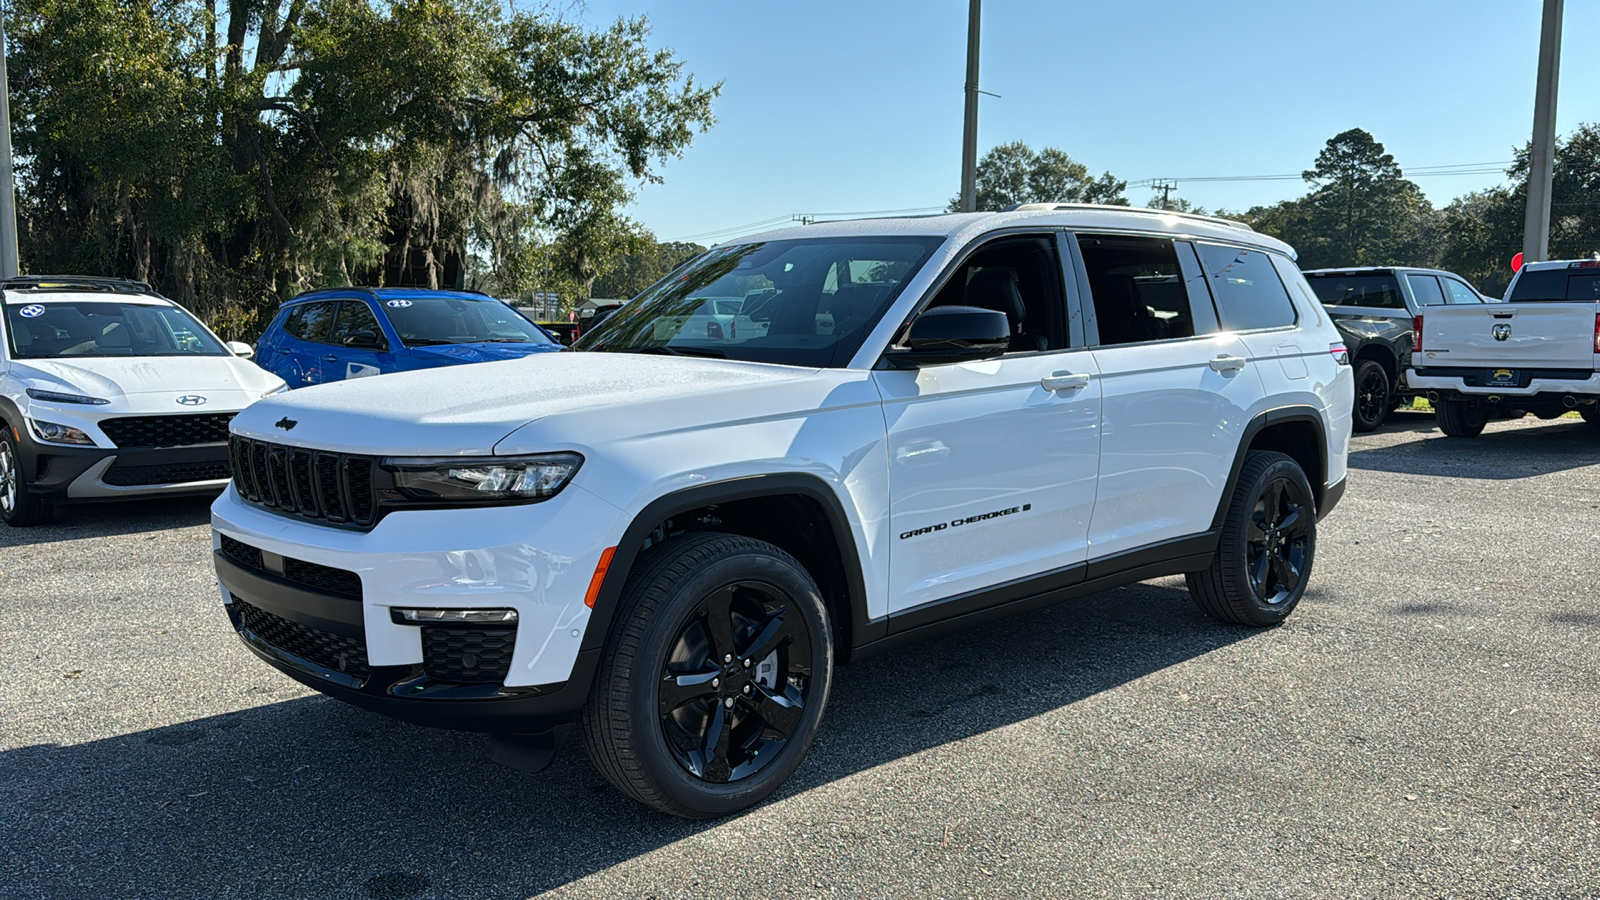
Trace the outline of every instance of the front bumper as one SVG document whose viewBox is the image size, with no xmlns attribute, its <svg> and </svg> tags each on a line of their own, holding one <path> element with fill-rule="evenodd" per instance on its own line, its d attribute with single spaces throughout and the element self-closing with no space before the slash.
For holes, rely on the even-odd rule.
<svg viewBox="0 0 1600 900">
<path fill-rule="evenodd" d="M 392 512 L 365 533 L 258 508 L 229 488 L 213 505 L 215 567 L 231 622 L 249 648 L 281 671 L 330 696 L 408 721 L 467 730 L 510 732 L 537 731 L 571 719 L 586 699 L 599 649 L 582 649 L 591 614 L 583 599 L 604 548 L 614 545 L 622 532 L 621 511 L 574 485 L 547 502 L 525 506 Z M 509 608 L 518 611 L 514 628 L 428 627 L 394 622 L 394 608 Z"/>
<path fill-rule="evenodd" d="M 24 456 L 24 465 L 31 465 L 31 491 L 55 500 L 108 500 L 146 498 L 151 496 L 214 493 L 228 484 L 228 456 L 226 444 L 211 444 L 178 448 L 125 450 L 101 447 L 77 447 L 32 441 Z"/>
</svg>

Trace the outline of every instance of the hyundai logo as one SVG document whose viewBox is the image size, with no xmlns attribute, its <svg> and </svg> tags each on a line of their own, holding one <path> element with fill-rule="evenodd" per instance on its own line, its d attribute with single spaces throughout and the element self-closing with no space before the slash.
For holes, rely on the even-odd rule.
<svg viewBox="0 0 1600 900">
<path fill-rule="evenodd" d="M 1508 324 L 1495 324 L 1492 329 L 1492 336 L 1497 341 L 1505 341 L 1509 339 L 1512 333 L 1512 327 Z"/>
<path fill-rule="evenodd" d="M 181 405 L 190 406 L 196 406 L 203 405 L 208 401 L 205 397 L 198 395 L 185 395 L 177 398 L 176 402 Z"/>
</svg>

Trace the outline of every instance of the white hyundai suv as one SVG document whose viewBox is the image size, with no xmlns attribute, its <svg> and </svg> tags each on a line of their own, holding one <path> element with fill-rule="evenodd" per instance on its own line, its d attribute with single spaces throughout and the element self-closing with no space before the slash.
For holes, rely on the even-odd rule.
<svg viewBox="0 0 1600 900">
<path fill-rule="evenodd" d="M 248 361 L 249 344 L 223 342 L 185 309 L 137 281 L 73 276 L 28 276 L 0 282 L 0 520 L 16 527 L 44 522 L 58 502 L 115 500 L 220 491 L 228 481 L 227 426 L 234 414 L 255 400 L 286 388 L 285 382 Z"/>
<path fill-rule="evenodd" d="M 234 485 L 214 504 L 215 562 L 224 604 L 245 645 L 281 671 L 329 695 L 409 721 L 490 732 L 492 755 L 532 769 L 548 760 L 551 727 L 576 720 L 598 770 L 625 792 L 665 812 L 698 818 L 726 814 L 760 801 L 794 771 L 818 730 L 836 665 L 957 628 L 1142 579 L 1183 573 L 1200 608 L 1224 622 L 1263 627 L 1283 621 L 1303 595 L 1312 571 L 1318 521 L 1344 492 L 1354 386 L 1342 340 L 1281 242 L 1224 220 L 1129 208 L 1041 205 L 1000 213 L 859 221 L 792 228 L 716 247 L 651 288 L 584 335 L 572 352 L 327 385 L 261 401 L 233 420 Z M 737 328 L 707 329 L 697 314 L 706 298 L 741 298 Z"/>
</svg>

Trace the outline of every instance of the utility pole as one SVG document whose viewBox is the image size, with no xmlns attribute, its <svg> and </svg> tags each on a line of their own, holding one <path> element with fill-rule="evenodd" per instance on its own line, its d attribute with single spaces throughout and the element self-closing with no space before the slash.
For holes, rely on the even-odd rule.
<svg viewBox="0 0 1600 900">
<path fill-rule="evenodd" d="M 977 117 L 978 113 L 979 83 L 979 57 L 981 10 L 981 0 L 970 0 L 967 54 L 967 71 L 965 87 L 965 103 L 960 203 L 960 211 L 965 212 L 976 212 Z"/>
<path fill-rule="evenodd" d="M 1523 264 L 1548 259 L 1549 243 L 1555 138 L 1555 120 L 1563 12 L 1563 0 L 1544 0 L 1528 186 L 1523 253 Z"/>
<path fill-rule="evenodd" d="M 9 84 L 6 60 L 7 46 L 4 30 L 3 15 L 0 15 L 0 278 L 9 279 L 19 274 L 19 259 L 15 189 L 13 165 L 11 123 L 9 107 Z"/>
<path fill-rule="evenodd" d="M 1170 192 L 1177 187 L 1176 182 L 1163 179 L 1156 179 L 1151 185 L 1152 189 L 1161 192 L 1161 210 L 1171 210 L 1170 199 Z"/>
</svg>

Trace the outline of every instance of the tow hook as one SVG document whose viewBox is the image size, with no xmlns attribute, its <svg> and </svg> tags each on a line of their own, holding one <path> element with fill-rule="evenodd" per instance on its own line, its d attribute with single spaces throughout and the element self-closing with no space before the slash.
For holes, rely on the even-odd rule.
<svg viewBox="0 0 1600 900">
<path fill-rule="evenodd" d="M 514 769 L 529 773 L 539 773 L 550 765 L 556 749 L 556 731 L 552 730 L 530 733 L 491 733 L 487 755 L 490 760 Z"/>
</svg>

